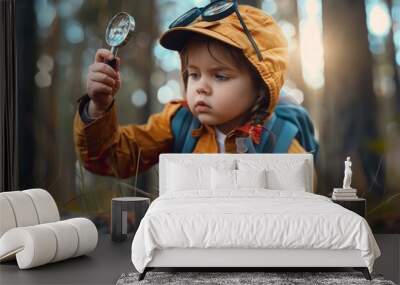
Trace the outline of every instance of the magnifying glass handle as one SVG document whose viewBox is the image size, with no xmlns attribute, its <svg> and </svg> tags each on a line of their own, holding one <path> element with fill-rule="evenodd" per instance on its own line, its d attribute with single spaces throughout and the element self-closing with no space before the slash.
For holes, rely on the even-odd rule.
<svg viewBox="0 0 400 285">
<path fill-rule="evenodd" d="M 106 60 L 106 64 L 107 64 L 113 68 L 114 69 L 116 69 L 117 65 L 117 61 L 116 57 L 118 50 L 118 48 L 113 46 L 111 49 L 111 52 L 113 55 L 114 56 L 113 59 L 110 60 Z"/>
<path fill-rule="evenodd" d="M 114 69 L 116 69 L 117 65 L 117 61 L 116 58 L 114 58 L 110 60 L 106 60 L 106 64 L 107 64 L 113 68 Z"/>
</svg>

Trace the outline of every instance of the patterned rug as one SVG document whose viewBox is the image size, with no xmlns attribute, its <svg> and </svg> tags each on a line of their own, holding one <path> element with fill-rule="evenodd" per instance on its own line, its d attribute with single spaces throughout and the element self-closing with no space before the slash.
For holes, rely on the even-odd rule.
<svg viewBox="0 0 400 285">
<path fill-rule="evenodd" d="M 138 281 L 139 273 L 132 273 L 122 274 L 116 284 L 121 285 L 146 284 L 155 284 L 159 285 L 168 284 L 176 285 L 197 284 L 211 284 L 215 285 L 219 284 L 228 285 L 238 284 L 242 285 L 249 284 L 293 285 L 302 284 L 322 284 L 327 285 L 364 284 L 395 285 L 393 281 L 385 280 L 381 275 L 371 274 L 372 281 L 366 280 L 361 272 L 165 272 L 149 271 L 142 281 Z"/>
</svg>

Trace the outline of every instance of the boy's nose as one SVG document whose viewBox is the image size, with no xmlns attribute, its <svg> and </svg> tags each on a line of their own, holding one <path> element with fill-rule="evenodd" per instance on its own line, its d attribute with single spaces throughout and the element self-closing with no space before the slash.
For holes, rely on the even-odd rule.
<svg viewBox="0 0 400 285">
<path fill-rule="evenodd" d="M 200 87 L 196 89 L 196 93 L 199 94 L 209 95 L 210 91 L 207 89 L 203 87 Z"/>
<path fill-rule="evenodd" d="M 198 86 L 196 88 L 196 93 L 199 94 L 209 95 L 211 93 L 211 89 L 207 83 L 202 80 L 203 81 L 199 82 Z"/>
</svg>

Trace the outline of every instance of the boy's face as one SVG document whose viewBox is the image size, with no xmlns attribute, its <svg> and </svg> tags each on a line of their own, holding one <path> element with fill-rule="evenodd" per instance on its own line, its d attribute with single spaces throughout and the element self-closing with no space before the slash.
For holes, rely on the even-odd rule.
<svg viewBox="0 0 400 285">
<path fill-rule="evenodd" d="M 188 43 L 187 49 L 188 55 L 188 78 L 186 94 L 186 98 L 190 109 L 195 116 L 204 124 L 217 126 L 222 132 L 227 133 L 236 127 L 241 125 L 249 119 L 249 110 L 253 105 L 257 95 L 257 91 L 253 83 L 249 70 L 245 67 L 238 68 L 226 48 L 215 43 L 211 42 L 208 49 L 207 43 Z"/>
</svg>

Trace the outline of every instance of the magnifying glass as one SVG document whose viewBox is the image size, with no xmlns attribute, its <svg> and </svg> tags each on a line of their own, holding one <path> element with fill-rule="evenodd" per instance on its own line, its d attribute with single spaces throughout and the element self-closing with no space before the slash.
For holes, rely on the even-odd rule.
<svg viewBox="0 0 400 285">
<path fill-rule="evenodd" d="M 116 67 L 117 61 L 115 57 L 117 55 L 118 48 L 123 46 L 127 44 L 132 35 L 135 28 L 135 22 L 134 18 L 125 12 L 120 12 L 113 17 L 110 21 L 107 26 L 105 38 L 106 42 L 111 48 L 111 52 L 113 53 L 114 57 L 112 60 L 107 60 L 106 63 L 115 69 Z"/>
</svg>

